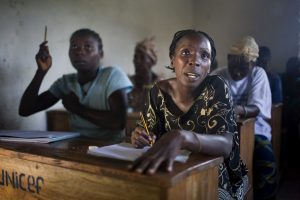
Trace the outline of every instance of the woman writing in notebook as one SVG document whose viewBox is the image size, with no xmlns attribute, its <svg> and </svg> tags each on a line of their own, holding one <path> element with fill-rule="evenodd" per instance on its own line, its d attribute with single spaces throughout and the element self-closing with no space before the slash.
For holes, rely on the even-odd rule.
<svg viewBox="0 0 300 200">
<path fill-rule="evenodd" d="M 131 165 L 131 169 L 139 173 L 143 173 L 154 174 L 159 168 L 164 168 L 168 171 L 172 171 L 173 164 L 174 160 L 180 149 L 184 149 L 209 155 L 224 156 L 224 162 L 219 168 L 219 199 L 243 199 L 245 191 L 247 187 L 247 178 L 245 165 L 240 161 L 239 146 L 239 141 L 231 97 L 228 87 L 224 80 L 219 75 L 212 76 L 208 75 L 211 65 L 216 55 L 215 45 L 212 39 L 204 32 L 192 30 L 184 30 L 176 33 L 170 46 L 169 55 L 171 62 L 170 68 L 175 72 L 177 77 L 161 81 L 154 85 L 149 93 L 148 101 L 143 113 L 144 118 L 150 133 L 149 137 L 142 124 L 135 129 L 132 134 L 131 141 L 136 147 L 141 147 L 149 145 L 150 140 L 154 142 L 153 147 Z"/>
</svg>

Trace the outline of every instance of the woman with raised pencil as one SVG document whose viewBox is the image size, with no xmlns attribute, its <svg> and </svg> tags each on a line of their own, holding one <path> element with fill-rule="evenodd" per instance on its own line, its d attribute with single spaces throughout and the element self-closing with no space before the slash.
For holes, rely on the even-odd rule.
<svg viewBox="0 0 300 200">
<path fill-rule="evenodd" d="M 45 33 L 45 41 L 40 46 L 40 48 L 36 56 L 37 68 L 36 72 L 31 82 L 25 91 L 22 97 L 19 108 L 19 114 L 22 116 L 27 116 L 46 109 L 57 103 L 61 99 L 64 106 L 70 113 L 70 123 L 74 131 L 78 132 L 83 136 L 114 143 L 121 142 L 124 138 L 124 130 L 126 122 L 127 102 L 127 97 L 126 93 L 133 87 L 126 74 L 120 68 L 114 67 L 104 67 L 101 63 L 104 54 L 102 40 L 97 32 L 89 29 L 79 29 L 72 34 L 70 38 L 69 54 L 70 60 L 77 73 L 67 74 L 56 80 L 48 90 L 39 94 L 40 87 L 44 78 L 52 64 L 52 58 L 49 52 L 46 39 L 46 30 Z"/>
<path fill-rule="evenodd" d="M 132 133 L 131 142 L 137 147 L 141 147 L 149 145 L 150 140 L 155 144 L 144 155 L 139 158 L 131 165 L 131 169 L 139 173 L 143 173 L 154 174 L 159 168 L 163 168 L 167 171 L 172 171 L 173 164 L 174 160 L 180 149 L 184 149 L 209 155 L 224 156 L 224 163 L 219 166 L 219 199 L 243 199 L 247 186 L 248 179 L 245 166 L 240 159 L 239 144 L 239 140 L 236 123 L 234 119 L 234 112 L 231 97 L 228 86 L 220 76 L 209 76 L 210 66 L 216 56 L 216 52 L 214 43 L 210 36 L 203 32 L 192 30 L 183 30 L 175 33 L 169 49 L 170 64 L 169 68 L 175 72 L 177 77 L 161 81 L 154 85 L 149 93 L 148 101 L 143 113 L 146 125 L 140 124 Z M 145 126 L 149 129 L 149 135 L 146 133 Z"/>
</svg>

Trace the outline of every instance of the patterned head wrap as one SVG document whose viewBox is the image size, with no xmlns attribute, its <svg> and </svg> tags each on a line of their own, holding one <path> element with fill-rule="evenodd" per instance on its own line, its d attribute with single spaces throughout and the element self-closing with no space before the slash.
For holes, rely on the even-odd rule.
<svg viewBox="0 0 300 200">
<path fill-rule="evenodd" d="M 157 60 L 157 56 L 155 46 L 153 40 L 154 42 L 154 37 L 150 37 L 152 38 L 147 38 L 142 41 L 138 43 L 137 44 L 135 48 L 135 51 L 140 51 L 146 54 L 152 59 L 154 65 L 155 63 L 156 65 Z"/>
<path fill-rule="evenodd" d="M 244 37 L 235 43 L 230 49 L 229 53 L 230 55 L 234 55 L 243 56 L 246 60 L 248 62 L 252 61 L 255 62 L 259 55 L 259 48 L 254 38 L 250 36 L 245 36 L 247 37 Z"/>
</svg>

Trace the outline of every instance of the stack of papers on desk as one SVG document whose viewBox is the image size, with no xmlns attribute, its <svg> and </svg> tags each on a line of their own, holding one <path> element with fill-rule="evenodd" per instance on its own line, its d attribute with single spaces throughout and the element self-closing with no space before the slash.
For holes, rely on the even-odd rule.
<svg viewBox="0 0 300 200">
<path fill-rule="evenodd" d="M 20 142 L 44 143 L 49 143 L 57 141 L 71 138 L 80 136 L 80 134 L 75 132 L 67 132 L 47 131 L 29 131 L 9 130 L 1 131 L 0 132 L 0 141 Z"/>
<path fill-rule="evenodd" d="M 133 161 L 135 160 L 149 149 L 151 147 L 145 147 L 141 149 L 135 148 L 132 144 L 126 143 L 119 143 L 121 144 L 116 144 L 102 147 L 92 146 L 89 147 L 88 154 L 105 157 L 112 158 L 129 161 Z M 184 163 L 188 160 L 190 153 L 189 151 L 185 150 L 181 150 L 179 154 L 174 160 L 180 162 Z"/>
</svg>

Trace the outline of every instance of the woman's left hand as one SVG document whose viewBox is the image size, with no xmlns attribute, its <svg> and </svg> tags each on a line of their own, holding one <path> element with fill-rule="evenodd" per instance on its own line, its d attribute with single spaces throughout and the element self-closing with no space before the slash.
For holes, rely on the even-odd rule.
<svg viewBox="0 0 300 200">
<path fill-rule="evenodd" d="M 158 169 L 159 167 L 163 167 L 163 169 L 169 172 L 172 171 L 173 167 L 173 163 L 180 150 L 182 147 L 184 141 L 184 137 L 180 130 L 174 130 L 172 131 L 167 133 L 162 136 L 149 150 L 136 160 L 133 163 L 130 167 L 130 169 L 140 173 L 154 174 Z"/>
</svg>

